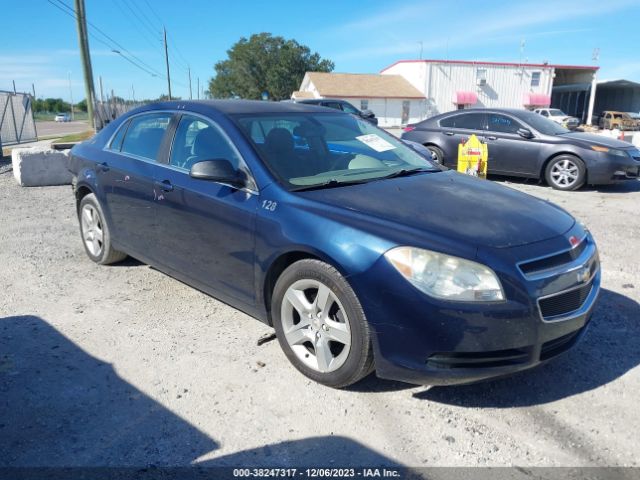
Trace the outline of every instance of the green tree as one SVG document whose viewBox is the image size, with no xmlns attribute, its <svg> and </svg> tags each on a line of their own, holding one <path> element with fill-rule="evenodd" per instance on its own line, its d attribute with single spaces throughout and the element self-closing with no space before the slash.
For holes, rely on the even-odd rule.
<svg viewBox="0 0 640 480">
<path fill-rule="evenodd" d="M 78 111 L 87 112 L 87 103 L 86 99 L 83 99 L 75 105 L 75 107 Z"/>
<path fill-rule="evenodd" d="M 278 36 L 274 37 L 269 33 L 253 34 L 248 40 L 244 36 L 227 51 L 228 59 L 215 63 L 216 76 L 210 79 L 208 93 L 215 98 L 229 98 L 238 97 L 246 99 L 260 99 L 264 91 L 268 92 L 270 98 L 274 100 L 288 99 L 293 91 L 297 91 L 306 71 L 331 72 L 335 64 L 327 59 L 322 59 L 318 53 L 312 53 L 308 47 L 300 44 L 294 40 L 288 40 Z"/>
</svg>

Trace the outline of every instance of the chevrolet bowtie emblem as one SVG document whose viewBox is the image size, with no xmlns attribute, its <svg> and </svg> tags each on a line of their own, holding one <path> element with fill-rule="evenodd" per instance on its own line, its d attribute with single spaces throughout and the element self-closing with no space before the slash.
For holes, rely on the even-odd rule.
<svg viewBox="0 0 640 480">
<path fill-rule="evenodd" d="M 577 281 L 581 283 L 585 283 L 589 280 L 590 276 L 590 268 L 587 266 L 583 266 L 577 273 Z"/>
</svg>

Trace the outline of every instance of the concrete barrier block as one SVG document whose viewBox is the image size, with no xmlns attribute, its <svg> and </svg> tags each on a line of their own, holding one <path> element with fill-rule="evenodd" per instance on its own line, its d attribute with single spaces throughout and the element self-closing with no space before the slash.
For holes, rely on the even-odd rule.
<svg viewBox="0 0 640 480">
<path fill-rule="evenodd" d="M 56 150 L 46 147 L 30 147 L 26 148 L 14 148 L 12 151 L 12 163 L 14 176 L 19 185 L 24 186 L 43 186 L 71 184 L 72 175 L 67 168 L 69 150 Z"/>
</svg>

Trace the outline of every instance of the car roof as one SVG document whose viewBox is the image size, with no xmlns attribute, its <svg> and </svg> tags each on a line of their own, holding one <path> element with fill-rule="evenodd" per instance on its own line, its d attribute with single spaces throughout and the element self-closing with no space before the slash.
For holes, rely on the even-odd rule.
<svg viewBox="0 0 640 480">
<path fill-rule="evenodd" d="M 435 122 L 447 117 L 452 116 L 459 114 L 476 113 L 504 113 L 512 115 L 519 118 L 524 114 L 533 113 L 532 111 L 528 110 L 512 108 L 468 108 L 470 109 L 459 110 L 455 110 L 437 115 L 429 118 L 424 121 L 427 122 Z"/>
<path fill-rule="evenodd" d="M 296 103 L 253 100 L 245 100 L 231 99 L 229 100 L 193 100 L 181 101 L 155 102 L 142 107 L 140 111 L 163 109 L 195 109 L 199 110 L 208 109 L 224 114 L 231 115 L 235 114 L 288 113 L 313 112 L 328 111 L 335 113 L 335 110 L 325 108 L 307 104 Z"/>
</svg>

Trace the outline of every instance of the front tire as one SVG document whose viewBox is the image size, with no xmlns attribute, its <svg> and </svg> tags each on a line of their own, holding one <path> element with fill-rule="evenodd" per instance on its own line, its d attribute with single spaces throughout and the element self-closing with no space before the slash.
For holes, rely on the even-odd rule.
<svg viewBox="0 0 640 480">
<path fill-rule="evenodd" d="M 576 190 L 583 186 L 586 180 L 586 168 L 582 160 L 572 155 L 561 155 L 552 159 L 548 164 L 545 171 L 545 177 L 548 184 L 553 188 L 558 190 L 569 191 Z"/>
<path fill-rule="evenodd" d="M 83 197 L 79 205 L 78 212 L 81 236 L 85 250 L 90 259 L 96 263 L 106 265 L 118 262 L 124 260 L 127 256 L 126 254 L 114 249 L 111 242 L 111 233 L 107 224 L 101 207 L 94 194 L 89 194 Z"/>
<path fill-rule="evenodd" d="M 442 150 L 438 147 L 434 145 L 425 145 L 425 146 L 431 153 L 431 157 L 434 162 L 440 165 L 444 165 L 444 154 Z"/>
<path fill-rule="evenodd" d="M 271 310 L 274 328 L 280 345 L 290 362 L 304 375 L 319 383 L 336 388 L 346 387 L 359 381 L 373 371 L 373 353 L 371 345 L 369 326 L 360 303 L 348 282 L 335 268 L 319 260 L 305 259 L 294 263 L 281 274 L 275 286 Z"/>
</svg>

